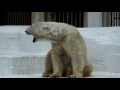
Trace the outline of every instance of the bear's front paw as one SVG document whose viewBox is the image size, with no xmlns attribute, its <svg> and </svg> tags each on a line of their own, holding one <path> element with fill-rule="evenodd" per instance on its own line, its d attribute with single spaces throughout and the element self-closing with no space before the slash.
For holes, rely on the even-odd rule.
<svg viewBox="0 0 120 90">
<path fill-rule="evenodd" d="M 72 78 L 82 78 L 82 74 L 78 72 L 74 72 L 73 74 L 68 77 Z"/>
<path fill-rule="evenodd" d="M 42 77 L 48 77 L 53 73 L 51 72 L 46 72 L 48 73 L 44 73 L 43 72 Z"/>
<path fill-rule="evenodd" d="M 58 73 L 54 73 L 50 75 L 50 78 L 58 78 L 62 76 L 62 74 Z"/>
</svg>

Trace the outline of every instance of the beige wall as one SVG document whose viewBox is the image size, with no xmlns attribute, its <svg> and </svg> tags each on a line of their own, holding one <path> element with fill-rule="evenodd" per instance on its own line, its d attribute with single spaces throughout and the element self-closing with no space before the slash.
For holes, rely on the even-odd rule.
<svg viewBox="0 0 120 90">
<path fill-rule="evenodd" d="M 32 18 L 31 22 L 34 23 L 40 21 L 44 21 L 44 12 L 32 12 L 32 14 L 31 18 Z"/>
<path fill-rule="evenodd" d="M 86 27 L 102 27 L 102 12 L 84 12 L 84 17 L 83 26 Z M 44 16 L 46 16 L 46 14 L 43 12 L 32 12 L 32 18 L 31 16 L 32 20 L 32 24 L 33 23 L 40 21 L 45 21 L 44 18 L 45 20 Z M 47 15 L 47 21 L 49 21 L 51 19 L 50 15 Z"/>
<path fill-rule="evenodd" d="M 84 27 L 102 27 L 102 12 L 84 12 L 84 21 L 83 24 L 84 22 Z"/>
</svg>

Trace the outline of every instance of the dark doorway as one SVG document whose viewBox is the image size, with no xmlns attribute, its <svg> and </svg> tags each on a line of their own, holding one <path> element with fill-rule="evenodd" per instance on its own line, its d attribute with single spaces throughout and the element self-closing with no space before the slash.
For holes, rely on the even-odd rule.
<svg viewBox="0 0 120 90">
<path fill-rule="evenodd" d="M 45 12 L 44 15 L 44 20 L 47 21 L 51 21 L 62 22 L 67 23 L 73 25 L 77 27 L 83 27 L 83 12 Z"/>
<path fill-rule="evenodd" d="M 0 25 L 5 25 L 5 12 L 0 12 Z"/>
<path fill-rule="evenodd" d="M 0 25 L 31 25 L 31 12 L 1 12 L 0 15 Z"/>
<path fill-rule="evenodd" d="M 44 21 L 50 21 L 63 22 L 73 25 L 77 27 L 83 27 L 83 12 L 44 12 Z M 1 12 L 0 15 L 0 25 L 31 25 L 31 12 Z"/>
</svg>

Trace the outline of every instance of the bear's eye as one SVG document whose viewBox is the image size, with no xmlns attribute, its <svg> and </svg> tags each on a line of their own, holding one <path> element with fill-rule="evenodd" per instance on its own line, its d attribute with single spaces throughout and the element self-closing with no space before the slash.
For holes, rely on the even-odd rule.
<svg viewBox="0 0 120 90">
<path fill-rule="evenodd" d="M 44 27 L 44 29 L 48 29 L 48 27 Z"/>
<path fill-rule="evenodd" d="M 34 26 L 29 27 L 32 29 L 33 27 Z"/>
</svg>

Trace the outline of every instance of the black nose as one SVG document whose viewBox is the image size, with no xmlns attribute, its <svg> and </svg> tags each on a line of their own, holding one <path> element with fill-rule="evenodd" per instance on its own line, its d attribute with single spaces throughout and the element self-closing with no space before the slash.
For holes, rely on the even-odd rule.
<svg viewBox="0 0 120 90">
<path fill-rule="evenodd" d="M 27 34 L 28 34 L 26 30 L 25 32 Z"/>
</svg>

